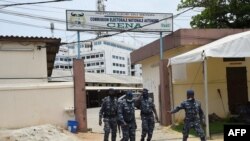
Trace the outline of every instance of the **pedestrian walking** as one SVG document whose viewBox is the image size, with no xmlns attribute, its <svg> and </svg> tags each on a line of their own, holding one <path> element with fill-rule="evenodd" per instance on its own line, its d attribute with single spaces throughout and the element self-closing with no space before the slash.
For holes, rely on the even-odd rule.
<svg viewBox="0 0 250 141">
<path fill-rule="evenodd" d="M 198 135 L 200 137 L 201 141 L 206 141 L 204 131 L 202 128 L 201 123 L 203 122 L 204 124 L 204 114 L 201 108 L 201 105 L 199 101 L 195 100 L 194 95 L 194 91 L 192 90 L 187 90 L 187 100 L 183 101 L 181 104 L 171 111 L 169 112 L 172 113 L 172 114 L 177 112 L 182 109 L 186 110 L 185 111 L 185 115 L 183 131 L 183 141 L 187 141 L 187 140 L 189 133 L 190 128 L 194 128 L 194 129 Z"/>
<path fill-rule="evenodd" d="M 131 91 L 127 91 L 125 98 L 123 99 L 119 102 L 118 111 L 118 119 L 121 125 L 122 131 L 123 136 L 121 141 L 135 141 L 135 132 L 137 127 L 135 117 L 135 113 L 134 102 L 133 95 Z"/>
<path fill-rule="evenodd" d="M 155 119 L 158 123 L 158 116 L 155 108 L 155 104 L 153 103 L 153 99 L 149 97 L 149 95 L 148 90 L 144 88 L 141 95 L 143 96 L 141 97 L 140 95 L 139 102 L 140 108 L 141 112 L 140 112 L 142 123 L 142 128 L 141 141 L 145 141 L 144 140 L 147 135 L 147 141 L 151 141 L 153 135 L 153 131 L 155 126 Z M 154 116 L 155 114 L 155 118 Z"/>
<path fill-rule="evenodd" d="M 102 120 L 103 118 L 104 126 L 104 141 L 108 141 L 109 140 L 109 136 L 110 132 L 112 133 L 111 140 L 112 141 L 116 141 L 117 127 L 118 110 L 118 106 L 117 99 L 115 97 L 115 90 L 113 89 L 109 89 L 109 96 L 104 98 L 101 107 L 99 114 L 99 123 L 100 127 L 102 124 Z"/>
</svg>

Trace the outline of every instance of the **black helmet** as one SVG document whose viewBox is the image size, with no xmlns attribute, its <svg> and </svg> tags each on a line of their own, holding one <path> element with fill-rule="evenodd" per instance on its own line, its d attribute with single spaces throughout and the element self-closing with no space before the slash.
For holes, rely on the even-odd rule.
<svg viewBox="0 0 250 141">
<path fill-rule="evenodd" d="M 126 92 L 126 99 L 128 102 L 132 102 L 133 98 L 133 95 L 131 90 L 130 90 Z"/>
<path fill-rule="evenodd" d="M 148 89 L 144 88 L 143 87 L 142 93 L 148 93 Z"/>
<path fill-rule="evenodd" d="M 109 94 L 114 94 L 115 92 L 116 91 L 112 88 L 109 89 Z"/>
<path fill-rule="evenodd" d="M 194 96 L 194 91 L 190 89 L 191 90 L 187 90 L 187 95 L 190 96 Z"/>
</svg>

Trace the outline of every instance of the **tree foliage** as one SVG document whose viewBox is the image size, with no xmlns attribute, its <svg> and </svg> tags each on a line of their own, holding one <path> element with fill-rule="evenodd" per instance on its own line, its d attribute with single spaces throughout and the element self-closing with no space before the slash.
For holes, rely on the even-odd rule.
<svg viewBox="0 0 250 141">
<path fill-rule="evenodd" d="M 201 8 L 203 9 L 200 14 L 197 15 L 192 17 L 192 22 L 191 20 L 190 25 L 194 28 L 250 28 L 250 0 L 181 0 L 181 2 L 178 6 L 178 10 L 191 7 L 196 8 Z"/>
</svg>

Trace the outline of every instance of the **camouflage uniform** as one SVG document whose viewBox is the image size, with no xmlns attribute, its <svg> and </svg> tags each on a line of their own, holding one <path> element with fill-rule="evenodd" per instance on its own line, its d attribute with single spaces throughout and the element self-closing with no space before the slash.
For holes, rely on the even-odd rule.
<svg viewBox="0 0 250 141">
<path fill-rule="evenodd" d="M 185 115 L 183 131 L 183 141 L 186 141 L 188 137 L 189 131 L 190 128 L 194 128 L 196 132 L 201 139 L 201 141 L 205 141 L 205 135 L 203 130 L 201 126 L 201 119 L 202 121 L 204 120 L 204 116 L 203 111 L 202 111 L 200 102 L 194 99 L 189 99 L 185 101 L 184 101 L 178 106 L 173 110 L 172 109 L 171 113 L 175 113 L 182 109 L 186 110 L 185 111 Z"/>
<path fill-rule="evenodd" d="M 104 141 L 108 141 L 110 130 L 112 131 L 112 141 L 116 141 L 117 125 L 117 112 L 118 106 L 117 101 L 116 99 L 112 99 L 108 96 L 109 97 L 105 97 L 102 104 L 99 115 L 99 119 L 102 119 L 103 117 L 104 127 Z"/>
<path fill-rule="evenodd" d="M 141 141 L 144 141 L 144 139 L 148 133 L 148 136 L 147 141 L 150 141 L 152 137 L 154 128 L 155 126 L 155 122 L 154 118 L 153 109 L 155 109 L 155 106 L 153 102 L 152 98 L 141 98 L 140 101 L 141 116 L 142 124 L 142 130 Z"/>
<path fill-rule="evenodd" d="M 121 141 L 126 141 L 130 140 L 131 141 L 135 141 L 135 131 L 137 127 L 135 119 L 135 114 L 134 101 L 130 102 L 129 102 L 125 99 L 123 99 L 120 103 L 119 101 L 118 112 L 118 117 L 119 121 L 121 124 L 122 131 L 123 133 L 123 137 Z"/>
</svg>

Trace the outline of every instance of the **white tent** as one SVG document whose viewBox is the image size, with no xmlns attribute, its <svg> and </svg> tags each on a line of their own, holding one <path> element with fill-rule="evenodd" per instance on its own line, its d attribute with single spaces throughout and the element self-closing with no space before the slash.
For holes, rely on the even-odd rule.
<svg viewBox="0 0 250 141">
<path fill-rule="evenodd" d="M 209 57 L 226 58 L 228 57 L 233 58 L 246 57 L 250 57 L 250 31 L 245 31 L 247 32 L 244 32 L 228 36 L 220 39 L 213 42 L 187 52 L 171 58 L 169 60 L 169 65 L 180 64 L 190 63 L 195 62 L 204 62 L 204 85 L 206 113 L 205 115 L 206 117 L 206 136 L 209 137 L 209 132 L 208 111 L 208 98 L 207 77 L 207 58 Z"/>
<path fill-rule="evenodd" d="M 213 42 L 187 52 L 169 59 L 169 65 L 185 63 L 200 62 L 204 60 L 204 58 L 211 57 L 238 57 L 250 57 L 250 31 L 246 31 L 248 32 L 244 32 L 228 36 L 220 39 Z"/>
</svg>

